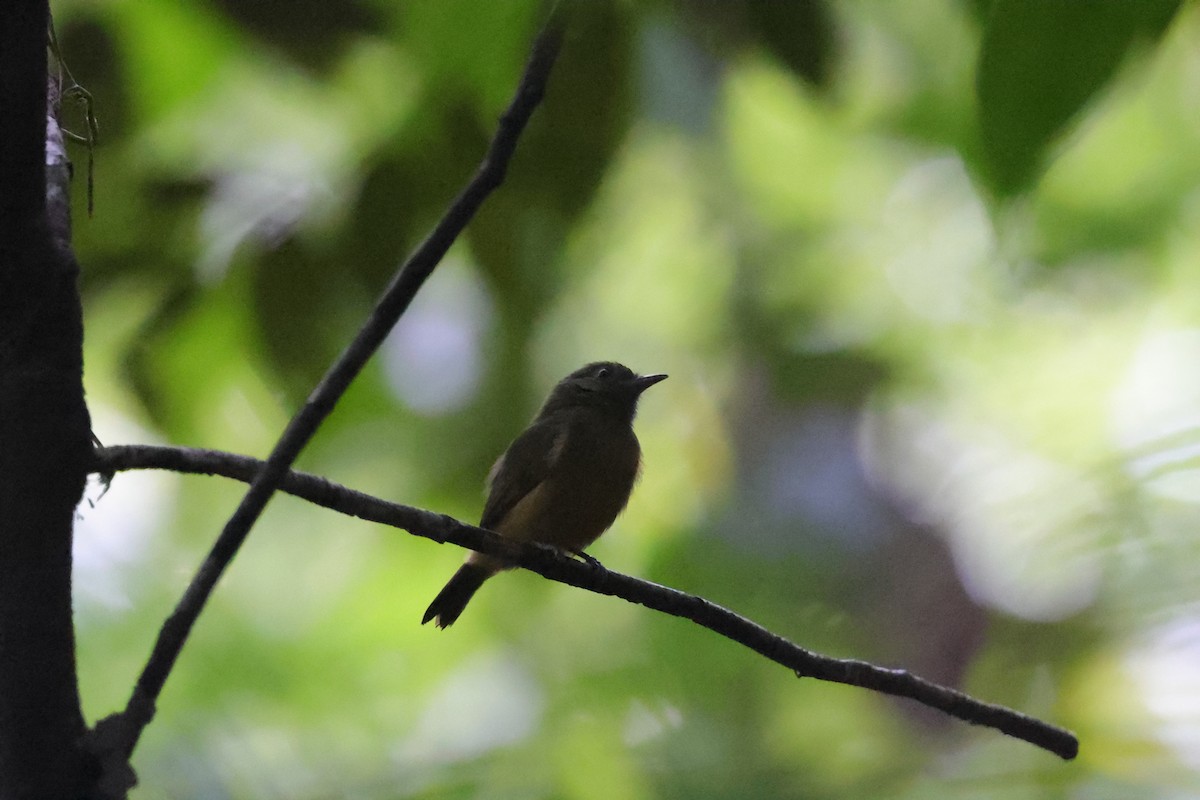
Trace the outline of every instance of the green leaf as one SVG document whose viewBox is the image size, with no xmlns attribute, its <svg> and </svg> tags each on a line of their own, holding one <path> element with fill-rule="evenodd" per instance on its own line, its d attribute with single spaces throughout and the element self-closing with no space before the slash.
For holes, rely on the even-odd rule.
<svg viewBox="0 0 1200 800">
<path fill-rule="evenodd" d="M 1005 195 L 1021 191 L 1035 179 L 1045 159 L 1046 152 L 1090 98 L 1107 84 L 1136 40 L 1160 36 L 1180 5 L 1178 0 L 1091 0 L 1084 2 L 1037 0 L 996 0 L 988 20 L 980 54 L 977 81 L 981 129 L 993 188 Z"/>
<path fill-rule="evenodd" d="M 834 54 L 836 33 L 831 12 L 825 4 L 814 0 L 794 0 L 786 3 L 748 3 L 740 6 L 733 4 L 729 8 L 741 8 L 754 35 L 791 70 L 816 86 L 823 87 L 830 81 L 831 64 Z"/>
</svg>

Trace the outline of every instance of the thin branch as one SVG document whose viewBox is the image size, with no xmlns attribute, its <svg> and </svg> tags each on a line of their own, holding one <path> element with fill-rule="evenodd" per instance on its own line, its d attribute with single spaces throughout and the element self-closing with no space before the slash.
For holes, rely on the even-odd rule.
<svg viewBox="0 0 1200 800">
<path fill-rule="evenodd" d="M 1069 731 L 1005 707 L 983 702 L 956 690 L 930 682 L 903 670 L 888 669 L 862 661 L 832 658 L 806 650 L 746 618 L 701 597 L 568 558 L 551 549 L 507 540 L 490 532 L 429 511 L 387 502 L 310 474 L 289 471 L 280 482 L 280 490 L 333 510 L 405 530 L 415 535 L 501 557 L 552 580 L 615 597 L 694 622 L 740 644 L 793 671 L 797 675 L 856 686 L 911 699 L 973 724 L 986 726 L 1035 745 L 1068 760 L 1078 754 L 1078 739 Z M 142 445 L 97 448 L 94 472 L 107 473 L 132 469 L 165 469 L 179 472 L 222 476 L 248 482 L 263 468 L 260 460 L 218 451 Z"/>
<path fill-rule="evenodd" d="M 57 75 L 52 82 L 53 90 L 59 99 L 70 97 L 82 107 L 87 130 L 87 136 L 74 133 L 62 127 L 60 139 L 66 138 L 86 145 L 88 154 L 87 173 L 87 210 L 89 218 L 94 214 L 94 182 L 95 152 L 99 135 L 99 125 L 94 110 L 94 99 L 89 91 L 76 81 L 67 64 L 58 41 L 52 17 L 48 29 L 48 45 L 57 65 Z M 65 157 L 65 148 L 63 148 L 63 162 L 68 163 Z"/>
<path fill-rule="evenodd" d="M 405 262 L 356 336 L 330 369 L 286 428 L 266 462 L 257 471 L 244 498 L 227 523 L 173 613 L 164 623 L 149 659 L 135 687 L 125 713 L 127 752 L 131 754 L 161 691 L 194 624 L 217 583 L 298 455 L 404 312 L 423 283 L 487 197 L 502 182 L 522 131 L 543 96 L 548 77 L 562 43 L 563 15 L 557 10 L 535 41 L 513 101 L 500 119 L 497 131 L 479 168 L 432 231 Z"/>
</svg>

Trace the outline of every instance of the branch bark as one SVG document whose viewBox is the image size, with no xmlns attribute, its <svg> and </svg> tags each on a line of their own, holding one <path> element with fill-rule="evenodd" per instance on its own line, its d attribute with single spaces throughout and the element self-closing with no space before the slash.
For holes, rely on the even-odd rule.
<svg viewBox="0 0 1200 800">
<path fill-rule="evenodd" d="M 552 549 L 516 542 L 441 514 L 386 501 L 350 489 L 314 475 L 292 471 L 283 476 L 279 490 L 342 513 L 391 526 L 440 543 L 447 543 L 505 558 L 544 577 L 593 592 L 616 597 L 691 621 L 745 646 L 803 677 L 852 685 L 910 699 L 970 723 L 989 727 L 1037 746 L 1068 760 L 1078 754 L 1078 740 L 1071 732 L 1003 706 L 986 703 L 961 692 L 925 680 L 906 671 L 881 667 L 863 661 L 833 658 L 804 649 L 728 609 L 700 597 L 568 558 Z M 106 474 L 131 469 L 165 469 L 184 473 L 219 475 L 249 483 L 261 469 L 263 463 L 248 457 L 218 451 L 142 445 L 101 448 L 96 451 L 93 471 Z"/>
<path fill-rule="evenodd" d="M 75 507 L 81 495 L 91 456 L 89 420 L 82 389 L 82 318 L 76 285 L 77 267 L 69 247 L 69 220 L 65 204 L 65 154 L 55 116 L 57 97 L 48 97 L 46 41 L 49 17 L 46 0 L 14 0 L 0 5 L 0 187 L 0 796 L 7 798 L 59 798 L 83 795 L 86 762 L 81 749 L 84 727 L 76 680 L 71 594 L 71 541 Z"/>
</svg>

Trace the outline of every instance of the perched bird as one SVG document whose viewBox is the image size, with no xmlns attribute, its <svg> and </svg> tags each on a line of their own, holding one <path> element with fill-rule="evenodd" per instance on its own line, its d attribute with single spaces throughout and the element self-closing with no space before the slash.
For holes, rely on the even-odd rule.
<svg viewBox="0 0 1200 800">
<path fill-rule="evenodd" d="M 641 392 L 668 377 L 663 374 L 640 376 L 619 363 L 598 361 L 576 370 L 556 385 L 534 420 L 497 461 L 489 474 L 489 492 L 479 526 L 515 540 L 538 542 L 579 554 L 605 531 L 625 507 L 639 472 L 641 453 L 632 425 Z M 422 624 L 434 620 L 440 629 L 449 626 L 458 618 L 473 595 L 488 578 L 513 564 L 473 551 L 425 612 Z"/>
</svg>

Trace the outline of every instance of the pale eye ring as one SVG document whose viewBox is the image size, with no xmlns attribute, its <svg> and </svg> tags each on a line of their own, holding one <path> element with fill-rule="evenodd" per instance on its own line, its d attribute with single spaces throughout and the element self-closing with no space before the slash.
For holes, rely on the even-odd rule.
<svg viewBox="0 0 1200 800">
<path fill-rule="evenodd" d="M 598 369 L 595 375 L 596 378 L 606 378 L 609 374 L 609 369 L 605 367 L 600 367 L 602 368 Z"/>
</svg>

